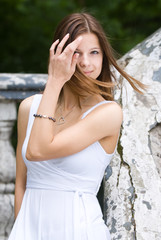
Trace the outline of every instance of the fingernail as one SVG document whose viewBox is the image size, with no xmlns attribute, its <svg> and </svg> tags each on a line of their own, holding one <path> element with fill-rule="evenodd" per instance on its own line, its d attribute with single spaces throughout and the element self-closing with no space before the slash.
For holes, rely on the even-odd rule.
<svg viewBox="0 0 161 240">
<path fill-rule="evenodd" d="M 79 53 L 76 53 L 75 56 L 76 59 L 80 58 L 79 57 Z"/>
<path fill-rule="evenodd" d="M 69 32 L 68 34 L 67 32 L 66 37 L 69 36 Z"/>
</svg>

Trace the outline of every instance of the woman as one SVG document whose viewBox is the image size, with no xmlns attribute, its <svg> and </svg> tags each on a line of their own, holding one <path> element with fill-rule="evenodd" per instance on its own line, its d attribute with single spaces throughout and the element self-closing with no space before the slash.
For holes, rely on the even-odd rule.
<svg viewBox="0 0 161 240">
<path fill-rule="evenodd" d="M 17 170 L 16 175 L 15 200 L 15 214 L 16 220 L 12 231 L 9 240 L 88 240 L 110 240 L 110 234 L 102 218 L 102 214 L 96 197 L 105 169 L 109 163 L 115 151 L 122 121 L 122 111 L 119 105 L 113 101 L 113 90 L 115 77 L 110 70 L 113 65 L 130 83 L 139 92 L 138 87 L 143 88 L 143 84 L 140 83 L 121 70 L 117 64 L 112 54 L 111 48 L 99 23 L 91 15 L 84 13 L 77 13 L 68 16 L 62 20 L 55 33 L 54 41 L 50 49 L 49 65 L 48 72 L 48 80 L 44 92 L 28 98 L 22 102 L 19 109 L 18 122 Z"/>
</svg>

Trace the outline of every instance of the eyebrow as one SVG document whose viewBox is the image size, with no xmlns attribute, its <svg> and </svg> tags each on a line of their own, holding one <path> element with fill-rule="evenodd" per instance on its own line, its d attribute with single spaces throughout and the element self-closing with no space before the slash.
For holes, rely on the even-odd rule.
<svg viewBox="0 0 161 240">
<path fill-rule="evenodd" d="M 90 50 L 97 50 L 95 49 L 100 50 L 102 49 L 98 47 L 94 47 L 88 50 L 92 51 Z M 78 48 L 75 50 L 80 51 L 80 49 Z"/>
</svg>

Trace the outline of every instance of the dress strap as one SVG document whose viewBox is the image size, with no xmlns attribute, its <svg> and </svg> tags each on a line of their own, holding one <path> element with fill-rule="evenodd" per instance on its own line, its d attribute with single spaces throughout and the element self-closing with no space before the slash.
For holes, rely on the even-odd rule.
<svg viewBox="0 0 161 240">
<path fill-rule="evenodd" d="M 98 103 L 89 109 L 85 112 L 83 114 L 82 119 L 86 117 L 91 111 L 92 113 L 92 109 L 93 110 L 97 107 L 103 104 L 113 102 L 111 101 L 106 100 L 102 101 Z"/>
</svg>

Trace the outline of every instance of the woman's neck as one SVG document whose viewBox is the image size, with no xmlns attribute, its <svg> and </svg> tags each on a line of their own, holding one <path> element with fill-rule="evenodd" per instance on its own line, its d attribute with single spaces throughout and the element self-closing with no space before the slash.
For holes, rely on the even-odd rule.
<svg viewBox="0 0 161 240">
<path fill-rule="evenodd" d="M 70 111 L 73 107 L 77 107 L 81 108 L 84 105 L 92 105 L 100 101 L 105 100 L 99 95 L 93 95 L 87 94 L 87 96 L 80 99 L 72 92 L 69 86 L 65 85 L 64 85 L 61 99 L 60 100 L 60 104 L 63 110 L 67 112 L 68 111 Z M 80 100 L 80 103 L 79 101 Z"/>
<path fill-rule="evenodd" d="M 73 93 L 68 86 L 64 85 L 62 94 L 62 98 L 60 102 L 61 105 L 64 110 L 69 110 L 73 108 L 73 106 L 78 105 L 78 101 L 76 97 Z"/>
</svg>

